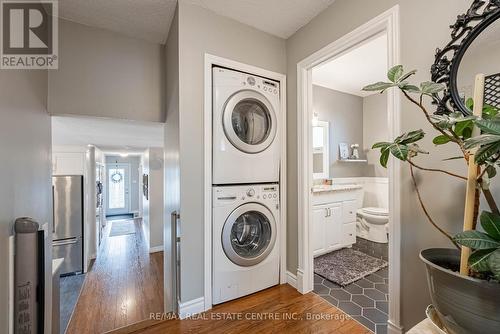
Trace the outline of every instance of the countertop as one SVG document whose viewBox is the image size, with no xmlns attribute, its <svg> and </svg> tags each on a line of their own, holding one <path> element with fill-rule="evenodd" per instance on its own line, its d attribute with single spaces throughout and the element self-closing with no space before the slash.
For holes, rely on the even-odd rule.
<svg viewBox="0 0 500 334">
<path fill-rule="evenodd" d="M 64 258 L 56 258 L 58 259 L 53 259 L 52 264 L 52 273 L 53 275 L 58 271 L 62 264 L 64 260 Z"/>
<path fill-rule="evenodd" d="M 356 184 L 336 184 L 332 185 L 319 185 L 313 186 L 313 193 L 333 192 L 336 191 L 344 191 L 362 189 L 362 185 Z"/>
</svg>

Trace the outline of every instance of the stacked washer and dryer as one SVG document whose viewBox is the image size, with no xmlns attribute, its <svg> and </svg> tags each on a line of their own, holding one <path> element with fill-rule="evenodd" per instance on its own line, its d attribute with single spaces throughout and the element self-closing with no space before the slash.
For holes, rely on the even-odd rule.
<svg viewBox="0 0 500 334">
<path fill-rule="evenodd" d="M 279 185 L 280 165 L 280 94 L 279 83 L 265 78 L 220 67 L 213 67 L 213 138 L 212 159 L 213 163 L 212 254 L 212 304 L 218 304 L 250 294 L 279 284 L 280 253 L 279 249 L 280 211 Z"/>
</svg>

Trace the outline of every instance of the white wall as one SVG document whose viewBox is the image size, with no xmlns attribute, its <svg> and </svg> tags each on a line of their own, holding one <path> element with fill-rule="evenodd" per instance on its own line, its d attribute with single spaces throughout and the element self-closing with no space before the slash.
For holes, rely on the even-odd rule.
<svg viewBox="0 0 500 334">
<path fill-rule="evenodd" d="M 149 222 L 150 236 L 149 240 L 150 244 L 150 250 L 158 250 L 159 247 L 163 246 L 163 231 L 164 209 L 163 205 L 164 201 L 164 193 L 163 195 L 164 187 L 164 165 L 163 148 L 150 148 L 148 153 L 149 159 L 148 165 L 149 183 Z"/>
<path fill-rule="evenodd" d="M 179 145 L 178 158 L 169 156 L 175 152 L 171 148 L 166 151 L 166 164 L 179 158 L 180 174 L 181 253 L 181 301 L 185 302 L 203 296 L 204 268 L 203 238 L 204 234 L 204 204 L 203 153 L 204 133 L 203 129 L 204 91 L 204 58 L 205 52 L 284 74 L 286 67 L 285 41 L 281 39 L 235 21 L 218 15 L 210 11 L 181 0 L 179 4 L 179 120 Z M 169 120 L 167 116 L 167 138 L 169 130 Z M 171 177 L 167 175 L 167 187 Z"/>
<path fill-rule="evenodd" d="M 376 94 L 363 98 L 363 150 L 368 162 L 365 168 L 364 176 L 371 177 L 388 177 L 387 170 L 379 164 L 380 150 L 372 150 L 371 148 L 374 143 L 385 141 L 389 141 L 388 134 L 388 120 L 387 97 L 387 93 L 382 94 Z"/>
<path fill-rule="evenodd" d="M 150 241 L 150 199 L 145 197 L 141 192 L 140 200 L 139 201 L 142 205 L 142 226 L 145 238 L 149 247 Z M 140 176 L 141 180 L 141 189 L 143 185 L 142 178 L 143 174 L 149 174 L 149 148 L 141 155 L 141 162 L 140 164 L 142 169 L 142 173 Z"/>
<path fill-rule="evenodd" d="M 49 72 L 49 95 L 48 104 L 49 112 L 54 115 L 63 115 L 70 114 L 147 121 L 163 122 L 165 117 L 164 110 L 164 77 L 163 46 L 128 37 L 102 29 L 91 27 L 60 19 L 59 24 L 59 69 Z"/>
<path fill-rule="evenodd" d="M 13 225 L 15 218 L 23 216 L 30 216 L 42 224 L 48 224 L 48 231 L 52 231 L 51 159 L 51 131 L 50 118 L 47 112 L 47 72 L 32 70 L 0 70 L 0 149 L 2 157 L 0 168 L 0 252 L 2 259 L 0 267 L 0 333 L 9 333 L 9 319 L 13 320 L 9 311 L 9 274 L 8 259 L 13 255 L 9 253 L 9 236 L 13 235 Z M 45 333 L 51 333 L 52 277 L 52 234 L 48 233 L 45 250 L 46 255 L 45 296 Z"/>
</svg>

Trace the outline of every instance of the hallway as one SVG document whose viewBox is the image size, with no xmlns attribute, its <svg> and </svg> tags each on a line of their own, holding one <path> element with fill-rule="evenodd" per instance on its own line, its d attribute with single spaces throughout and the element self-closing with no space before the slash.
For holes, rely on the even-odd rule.
<svg viewBox="0 0 500 334">
<path fill-rule="evenodd" d="M 111 237 L 109 235 L 113 222 L 109 220 L 105 228 L 104 235 L 97 259 L 88 272 L 82 291 L 67 329 L 67 333 L 83 334 L 88 333 L 100 333 L 135 323 L 148 318 L 151 312 L 163 312 L 163 252 L 149 254 L 147 243 L 144 237 L 141 219 L 134 219 L 135 233 Z"/>
</svg>

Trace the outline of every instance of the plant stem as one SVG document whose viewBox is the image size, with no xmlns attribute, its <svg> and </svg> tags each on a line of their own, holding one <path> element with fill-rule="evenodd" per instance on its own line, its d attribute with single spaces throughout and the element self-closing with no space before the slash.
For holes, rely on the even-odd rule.
<svg viewBox="0 0 500 334">
<path fill-rule="evenodd" d="M 492 212 L 500 215 L 500 211 L 498 207 L 490 190 L 488 189 L 482 189 L 482 191 L 489 206 Z"/>
<path fill-rule="evenodd" d="M 437 225 L 431 217 L 422 199 L 417 183 L 414 173 L 412 164 L 410 164 L 410 172 L 411 176 L 416 192 L 418 199 L 422 209 L 428 220 L 434 227 L 451 241 L 455 247 L 459 250 L 461 249 L 458 245 L 453 239 L 450 234 L 449 234 Z"/>
<path fill-rule="evenodd" d="M 437 169 L 425 168 L 418 165 L 417 165 L 410 160 L 407 161 L 414 167 L 421 170 L 433 172 L 440 172 L 451 176 L 465 180 L 467 180 L 467 178 L 463 176 L 449 172 L 445 170 Z"/>
<path fill-rule="evenodd" d="M 463 144 L 462 140 L 453 133 L 453 131 L 451 135 L 442 129 L 437 126 L 432 120 L 430 115 L 425 107 L 424 108 L 422 96 L 421 94 L 420 98 L 420 102 L 417 101 L 410 96 L 406 91 L 402 90 L 401 90 L 406 98 L 411 102 L 420 108 L 424 114 L 427 120 L 434 128 L 451 141 L 456 143 L 460 148 L 465 158 L 466 156 L 466 151 Z"/>
</svg>

